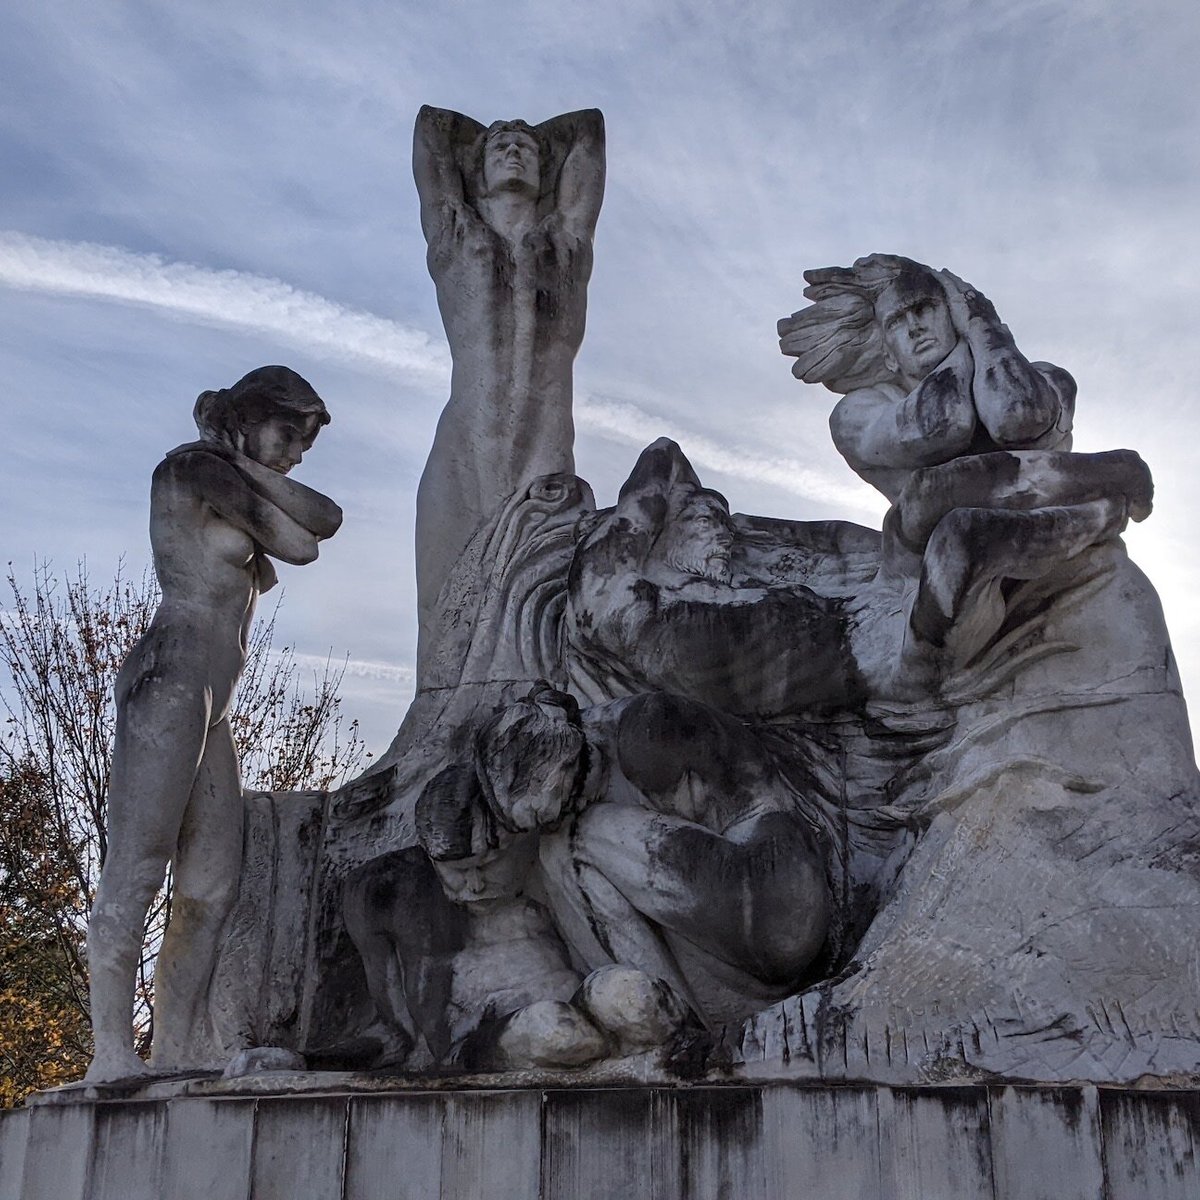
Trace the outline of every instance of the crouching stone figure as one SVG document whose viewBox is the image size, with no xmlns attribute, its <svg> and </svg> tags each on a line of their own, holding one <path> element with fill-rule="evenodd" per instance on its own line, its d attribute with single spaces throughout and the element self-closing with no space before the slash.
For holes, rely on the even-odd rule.
<svg viewBox="0 0 1200 1200">
<path fill-rule="evenodd" d="M 612 965 L 585 976 L 551 920 L 537 868 L 540 829 L 555 827 L 578 796 L 586 756 L 578 709 L 569 696 L 541 687 L 485 724 L 475 739 L 472 761 L 445 767 L 424 789 L 415 810 L 419 845 L 377 857 L 347 877 L 344 905 L 345 923 L 363 960 L 370 994 L 386 1034 L 382 1060 L 417 1069 L 435 1064 L 465 1070 L 573 1067 L 662 1045 L 687 1024 L 688 1015 L 670 987 L 635 968 Z"/>
</svg>

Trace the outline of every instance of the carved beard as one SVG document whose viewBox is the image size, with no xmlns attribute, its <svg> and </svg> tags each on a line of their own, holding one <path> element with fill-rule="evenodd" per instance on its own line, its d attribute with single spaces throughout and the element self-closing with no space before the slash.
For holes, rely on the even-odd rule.
<svg viewBox="0 0 1200 1200">
<path fill-rule="evenodd" d="M 682 545 L 674 544 L 667 550 L 666 561 L 670 567 L 685 574 L 721 583 L 730 583 L 731 571 L 728 557 L 714 556 L 719 547 L 713 542 L 690 540 Z"/>
</svg>

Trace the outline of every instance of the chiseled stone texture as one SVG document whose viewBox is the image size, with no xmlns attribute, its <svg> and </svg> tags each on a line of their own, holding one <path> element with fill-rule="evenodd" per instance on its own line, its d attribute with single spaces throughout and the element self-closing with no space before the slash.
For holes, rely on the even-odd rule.
<svg viewBox="0 0 1200 1200">
<path fill-rule="evenodd" d="M 994 1200 L 1096 1200 L 1192 1200 L 1200 1191 L 1200 1100 L 1196 1093 L 1084 1088 L 799 1086 L 338 1092 L 256 1095 L 216 1085 L 209 1095 L 182 1093 L 163 1099 L 81 1100 L 62 1093 L 0 1119 L 0 1200 L 252 1200 L 303 1196 L 307 1200 L 483 1200 L 622 1200 L 643 1196 L 661 1200 L 775 1200 L 786 1195 L 830 1200 Z"/>
</svg>

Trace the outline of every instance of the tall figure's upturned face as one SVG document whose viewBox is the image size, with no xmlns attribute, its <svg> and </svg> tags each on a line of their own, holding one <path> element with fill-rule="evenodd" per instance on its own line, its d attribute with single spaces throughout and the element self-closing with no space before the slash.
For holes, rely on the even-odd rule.
<svg viewBox="0 0 1200 1200">
<path fill-rule="evenodd" d="M 671 519 L 664 533 L 664 556 L 670 566 L 684 573 L 727 584 L 731 576 L 730 558 L 734 537 L 733 523 L 727 511 L 715 496 L 700 493 L 686 503 L 682 510 Z"/>
<path fill-rule="evenodd" d="M 957 339 L 947 299 L 934 279 L 902 280 L 891 285 L 875 303 L 875 314 L 882 330 L 885 346 L 885 361 L 889 368 L 897 371 L 914 384 L 934 370 L 954 348 Z"/>
<path fill-rule="evenodd" d="M 484 151 L 484 184 L 488 194 L 505 190 L 522 190 L 537 195 L 540 185 L 539 149 L 535 138 L 521 130 L 502 130 L 488 138 Z"/>
<path fill-rule="evenodd" d="M 294 420 L 279 416 L 273 416 L 248 427 L 243 434 L 241 449 L 248 457 L 284 475 L 301 462 L 303 454 L 311 444 L 316 432 L 316 417 Z"/>
</svg>

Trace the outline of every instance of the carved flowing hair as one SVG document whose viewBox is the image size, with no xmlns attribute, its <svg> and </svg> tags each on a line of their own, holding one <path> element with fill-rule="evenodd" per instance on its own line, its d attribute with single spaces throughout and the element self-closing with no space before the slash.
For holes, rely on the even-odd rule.
<svg viewBox="0 0 1200 1200">
<path fill-rule="evenodd" d="M 316 416 L 317 420 L 311 437 L 306 440 L 305 449 L 310 446 L 320 428 L 329 423 L 331 418 L 322 399 L 304 378 L 289 368 L 275 365 L 257 368 L 247 374 L 230 388 L 202 392 L 196 402 L 193 415 L 202 439 L 234 448 L 238 432 L 275 417 L 303 420 Z"/>
<path fill-rule="evenodd" d="M 874 254 L 857 260 L 850 268 L 834 267 L 804 271 L 804 279 L 809 285 L 802 294 L 814 303 L 777 323 L 782 353 L 797 358 L 791 373 L 807 383 L 820 383 L 840 394 L 897 380 L 893 372 L 885 365 L 883 333 L 873 311 L 879 298 L 891 285 L 906 278 L 943 288 L 932 269 L 906 258 L 894 255 Z"/>
<path fill-rule="evenodd" d="M 434 775 L 422 790 L 416 804 L 415 819 L 418 842 L 433 861 L 452 861 L 476 857 L 499 847 L 500 840 L 496 819 L 486 802 L 472 764 L 452 764 Z"/>
</svg>

